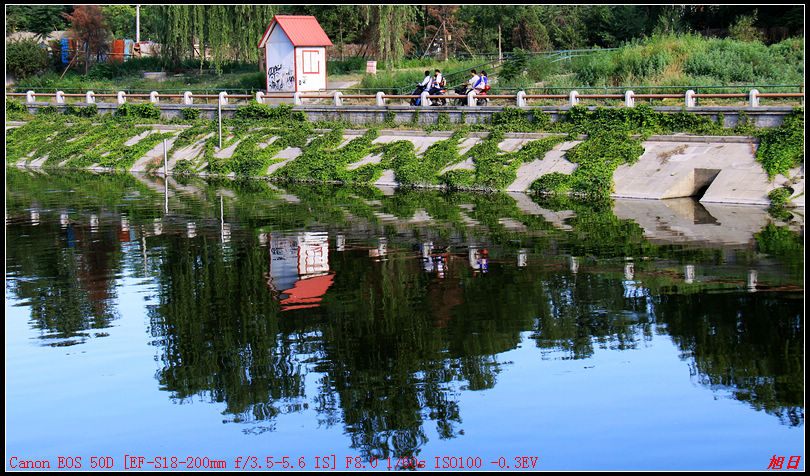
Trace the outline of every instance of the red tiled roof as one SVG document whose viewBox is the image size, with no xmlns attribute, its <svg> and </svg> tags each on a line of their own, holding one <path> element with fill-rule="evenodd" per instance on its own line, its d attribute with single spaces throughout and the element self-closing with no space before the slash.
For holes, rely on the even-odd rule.
<svg viewBox="0 0 810 476">
<path fill-rule="evenodd" d="M 268 29 L 258 47 L 263 46 L 273 25 L 277 23 L 282 29 L 291 42 L 295 47 L 302 46 L 332 46 L 332 43 L 314 16 L 282 15 L 275 15 Z"/>
</svg>

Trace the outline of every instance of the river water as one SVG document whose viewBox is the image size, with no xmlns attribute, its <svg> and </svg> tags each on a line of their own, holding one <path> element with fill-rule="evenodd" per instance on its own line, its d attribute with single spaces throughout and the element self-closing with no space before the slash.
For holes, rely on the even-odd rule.
<svg viewBox="0 0 810 476">
<path fill-rule="evenodd" d="M 804 469 L 804 221 L 799 213 L 775 215 L 755 206 L 705 205 L 689 200 L 583 202 L 502 194 L 476 194 L 189 178 L 6 169 L 6 470 L 26 467 L 242 470 L 384 470 L 415 466 L 433 470 L 730 470 Z"/>
</svg>

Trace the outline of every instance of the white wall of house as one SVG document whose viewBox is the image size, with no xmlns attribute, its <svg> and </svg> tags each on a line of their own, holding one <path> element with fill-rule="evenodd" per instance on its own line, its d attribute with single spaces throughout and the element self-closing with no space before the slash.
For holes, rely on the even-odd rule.
<svg viewBox="0 0 810 476">
<path fill-rule="evenodd" d="M 326 89 L 326 51 L 325 47 L 297 47 L 295 52 L 297 69 L 296 74 L 297 91 L 316 91 Z"/>
<path fill-rule="evenodd" d="M 290 40 L 277 24 L 271 33 L 270 37 L 265 46 L 265 58 L 266 86 L 268 92 L 292 92 L 296 91 L 295 50 Z"/>
</svg>

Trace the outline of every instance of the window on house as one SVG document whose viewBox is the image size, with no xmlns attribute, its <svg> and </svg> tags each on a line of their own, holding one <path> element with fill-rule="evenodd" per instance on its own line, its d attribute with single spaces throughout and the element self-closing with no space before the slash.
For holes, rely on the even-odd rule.
<svg viewBox="0 0 810 476">
<path fill-rule="evenodd" d="M 303 68 L 302 71 L 305 74 L 319 74 L 319 51 L 315 50 L 303 50 L 302 53 Z"/>
</svg>

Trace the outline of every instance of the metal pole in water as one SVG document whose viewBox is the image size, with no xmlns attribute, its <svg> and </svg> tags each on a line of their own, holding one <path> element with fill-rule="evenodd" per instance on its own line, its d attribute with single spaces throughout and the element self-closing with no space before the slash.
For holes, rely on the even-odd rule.
<svg viewBox="0 0 810 476">
<path fill-rule="evenodd" d="M 163 143 L 164 161 L 164 177 L 167 176 L 167 150 L 166 139 L 163 139 Z"/>
</svg>

